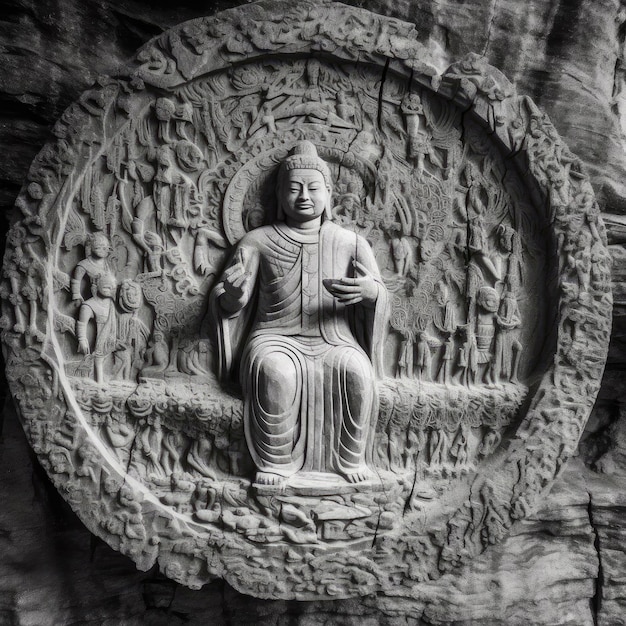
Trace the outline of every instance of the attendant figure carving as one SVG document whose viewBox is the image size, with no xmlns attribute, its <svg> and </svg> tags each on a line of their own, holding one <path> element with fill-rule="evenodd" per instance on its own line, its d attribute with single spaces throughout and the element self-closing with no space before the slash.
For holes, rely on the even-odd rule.
<svg viewBox="0 0 626 626">
<path fill-rule="evenodd" d="M 431 382 L 432 380 L 431 372 L 432 358 L 432 349 L 440 347 L 441 342 L 435 337 L 420 329 L 417 335 L 417 357 L 415 367 L 415 371 L 418 379 Z"/>
<path fill-rule="evenodd" d="M 496 320 L 497 330 L 495 341 L 492 381 L 495 385 L 502 376 L 506 380 L 514 383 L 518 383 L 518 374 L 522 345 L 517 336 L 517 330 L 522 324 L 517 298 L 507 289 L 503 295 Z"/>
<path fill-rule="evenodd" d="M 257 469 L 256 484 L 280 486 L 296 472 L 329 472 L 341 474 L 348 482 L 361 482 L 373 477 L 369 467 L 378 402 L 375 380 L 382 375 L 382 351 L 387 311 L 387 296 L 371 248 L 362 237 L 332 222 L 330 170 L 311 142 L 299 142 L 279 168 L 277 189 L 278 203 L 278 222 L 249 231 L 240 241 L 210 300 L 217 327 L 221 374 L 224 379 L 238 369 L 244 397 L 244 419 L 246 442 Z"/>
<path fill-rule="evenodd" d="M 121 345 L 115 355 L 117 363 L 116 375 L 123 379 L 136 379 L 138 372 L 141 368 L 149 335 L 149 330 L 139 317 L 138 312 L 141 306 L 142 294 L 140 285 L 130 279 L 126 279 L 120 284 L 119 297 L 119 306 L 121 311 L 118 315 L 118 338 Z"/>
<path fill-rule="evenodd" d="M 477 320 L 476 334 L 477 364 L 487 364 L 485 376 L 487 384 L 495 384 L 493 377 L 494 372 L 491 366 L 493 355 L 493 346 L 496 327 L 496 315 L 498 311 L 499 303 L 499 299 L 497 291 L 490 287 L 484 286 L 478 291 L 477 302 L 479 309 Z"/>
<path fill-rule="evenodd" d="M 399 236 L 391 240 L 391 250 L 397 274 L 403 277 L 407 276 L 414 262 L 414 255 L 410 238 L 403 236 Z"/>
<path fill-rule="evenodd" d="M 78 351 L 86 355 L 90 354 L 91 350 L 87 334 L 87 325 L 91 319 L 95 319 L 95 343 L 93 351 L 95 371 L 95 379 L 97 383 L 104 383 L 104 364 L 105 358 L 113 353 L 118 348 L 117 317 L 114 298 L 116 294 L 117 285 L 114 277 L 109 274 L 101 274 L 97 279 L 94 288 L 94 296 L 83 302 L 80 308 L 76 329 L 78 344 Z"/>
<path fill-rule="evenodd" d="M 85 276 L 89 279 L 89 292 L 94 288 L 98 276 L 105 274 L 111 274 L 111 268 L 108 259 L 111 249 L 110 242 L 104 233 L 98 232 L 93 234 L 89 235 L 86 245 L 86 258 L 80 261 L 76 266 L 72 274 L 72 278 L 70 283 L 73 302 L 78 306 L 83 300 L 82 292 L 83 290 L 83 283 Z"/>
<path fill-rule="evenodd" d="M 397 368 L 397 377 L 403 377 L 412 376 L 414 367 L 413 365 L 414 339 L 414 333 L 409 330 L 405 330 L 402 334 L 403 337 L 401 342 Z"/>
</svg>

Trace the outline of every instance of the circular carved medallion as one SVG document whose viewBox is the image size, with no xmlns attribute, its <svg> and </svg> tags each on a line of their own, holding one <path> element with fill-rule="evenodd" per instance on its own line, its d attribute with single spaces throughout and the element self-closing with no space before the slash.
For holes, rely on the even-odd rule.
<svg viewBox="0 0 626 626">
<path fill-rule="evenodd" d="M 91 531 L 146 569 L 158 562 L 165 575 L 194 589 L 219 576 L 244 593 L 262 597 L 307 599 L 372 594 L 424 594 L 424 584 L 486 549 L 536 505 L 576 446 L 598 390 L 609 341 L 611 298 L 605 235 L 590 183 L 546 116 L 482 58 L 472 54 L 440 73 L 429 50 L 418 43 L 414 26 L 338 3 L 266 1 L 182 24 L 144 46 L 121 78 L 103 80 L 66 111 L 32 167 L 17 204 L 19 214 L 10 231 L 3 272 L 1 325 L 9 383 L 31 445 L 58 489 Z M 301 218 L 316 232 L 302 234 L 296 220 L 319 207 L 318 219 Z"/>
</svg>

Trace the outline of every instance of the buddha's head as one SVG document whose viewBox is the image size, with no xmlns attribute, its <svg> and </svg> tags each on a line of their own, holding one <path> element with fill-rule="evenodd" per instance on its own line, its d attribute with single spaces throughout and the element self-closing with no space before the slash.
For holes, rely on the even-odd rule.
<svg viewBox="0 0 626 626">
<path fill-rule="evenodd" d="M 305 223 L 320 217 L 324 219 L 331 219 L 331 199 L 332 189 L 330 172 L 328 166 L 318 155 L 315 147 L 310 141 L 301 141 L 291 150 L 289 155 L 281 164 L 279 169 L 277 190 L 278 200 L 278 219 L 289 219 L 298 223 Z"/>
</svg>

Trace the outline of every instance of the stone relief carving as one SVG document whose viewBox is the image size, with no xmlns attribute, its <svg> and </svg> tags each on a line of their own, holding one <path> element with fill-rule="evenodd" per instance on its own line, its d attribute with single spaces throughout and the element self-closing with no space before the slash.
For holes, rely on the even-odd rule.
<svg viewBox="0 0 626 626">
<path fill-rule="evenodd" d="M 263 2 L 184 24 L 147 44 L 122 78 L 103 79 L 64 114 L 30 171 L 9 237 L 3 270 L 1 327 L 10 385 L 31 444 L 55 484 L 88 527 L 145 569 L 157 562 L 167 576 L 195 588 L 217 576 L 256 596 L 301 599 L 383 593 L 401 584 L 416 598 L 427 592 L 425 584 L 499 540 L 515 520 L 526 516 L 573 452 L 598 389 L 609 337 L 611 301 L 604 233 L 589 181 L 544 114 L 476 54 L 439 72 L 411 25 L 331 2 Z"/>
<path fill-rule="evenodd" d="M 240 376 L 244 402 L 244 424 L 248 449 L 257 468 L 256 484 L 278 486 L 297 472 L 339 472 L 350 483 L 362 482 L 375 477 L 365 461 L 371 443 L 370 424 L 378 411 L 375 380 L 383 375 L 382 354 L 387 308 L 386 289 L 371 248 L 362 236 L 332 223 L 331 202 L 332 179 L 328 166 L 318 156 L 315 146 L 307 140 L 297 143 L 278 169 L 277 192 L 279 222 L 255 229 L 242 238 L 213 293 L 212 317 L 218 324 L 219 366 L 227 374 L 236 355 L 241 355 Z M 237 343 L 238 326 L 245 324 L 245 310 L 255 304 L 249 335 Z"/>
</svg>

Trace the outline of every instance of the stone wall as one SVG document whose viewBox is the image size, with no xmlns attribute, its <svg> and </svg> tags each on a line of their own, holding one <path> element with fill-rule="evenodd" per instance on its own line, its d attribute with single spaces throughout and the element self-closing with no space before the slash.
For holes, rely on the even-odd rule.
<svg viewBox="0 0 626 626">
<path fill-rule="evenodd" d="M 506 0 L 381 0 L 350 3 L 415 23 L 424 42 L 440 51 L 440 70 L 467 52 L 481 53 L 545 109 L 574 152 L 585 162 L 605 216 L 614 263 L 614 328 L 605 381 L 576 458 L 572 459 L 541 510 L 514 528 L 508 539 L 447 580 L 447 585 L 433 584 L 432 594 L 420 604 L 369 599 L 315 603 L 261 601 L 241 596 L 220 581 L 194 592 L 179 586 L 155 572 L 139 573 L 132 563 L 89 534 L 54 489 L 29 449 L 9 400 L 1 422 L 0 463 L 2 505 L 0 514 L 0 624 L 482 624 L 626 624 L 625 496 L 621 488 L 626 471 L 626 409 L 620 395 L 626 360 L 626 262 L 626 192 L 623 182 L 626 169 L 626 65 L 626 6 L 615 0 L 533 0 L 523 3 Z M 5 0 L 0 18 L 0 41 L 3 70 L 0 74 L 0 203 L 5 231 L 12 205 L 32 159 L 48 139 L 51 126 L 69 104 L 101 74 L 112 74 L 146 40 L 179 22 L 242 3 L 236 1 L 166 3 L 135 0 L 121 3 L 98 0 Z M 440 600 L 445 592 L 445 612 Z"/>
</svg>

